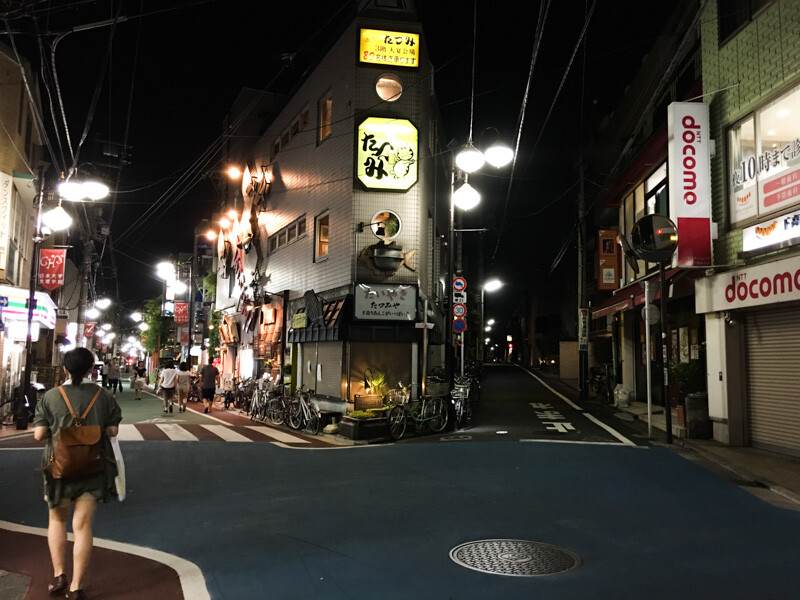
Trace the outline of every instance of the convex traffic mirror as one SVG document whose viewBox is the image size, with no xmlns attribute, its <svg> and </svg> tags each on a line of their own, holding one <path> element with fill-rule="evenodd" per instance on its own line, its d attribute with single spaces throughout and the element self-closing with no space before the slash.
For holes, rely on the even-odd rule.
<svg viewBox="0 0 800 600">
<path fill-rule="evenodd" d="M 662 263 L 670 262 L 678 244 L 677 228 L 672 221 L 663 215 L 651 214 L 643 217 L 635 223 L 631 232 L 631 244 L 634 252 L 641 259 L 649 262 Z"/>
</svg>

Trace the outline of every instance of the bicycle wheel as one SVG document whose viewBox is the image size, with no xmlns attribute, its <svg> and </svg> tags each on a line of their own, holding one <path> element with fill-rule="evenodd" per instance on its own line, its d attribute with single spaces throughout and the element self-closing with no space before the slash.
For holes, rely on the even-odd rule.
<svg viewBox="0 0 800 600">
<path fill-rule="evenodd" d="M 395 405 L 391 410 L 388 417 L 389 433 L 393 440 L 400 440 L 403 436 L 406 430 L 407 422 L 405 410 L 403 406 Z"/>
<path fill-rule="evenodd" d="M 274 425 L 280 425 L 284 423 L 285 419 L 285 403 L 284 399 L 280 397 L 270 399 L 267 411 L 267 416 Z"/>
<path fill-rule="evenodd" d="M 306 429 L 313 434 L 316 435 L 319 433 L 321 424 L 320 421 L 319 411 L 316 405 L 310 402 L 308 406 L 309 411 L 308 420 L 306 424 Z"/>
<path fill-rule="evenodd" d="M 288 412 L 287 419 L 289 426 L 298 431 L 303 425 L 303 416 L 302 409 L 298 400 L 294 400 L 289 403 L 287 411 Z"/>
<path fill-rule="evenodd" d="M 430 417 L 427 421 L 428 425 L 433 432 L 438 433 L 444 430 L 447 424 L 448 418 L 448 413 L 447 408 L 442 398 L 436 397 L 429 400 L 428 404 L 427 417 Z"/>
<path fill-rule="evenodd" d="M 265 394 L 262 394 L 259 401 L 259 420 L 265 422 L 268 416 L 268 409 L 269 411 L 268 401 Z"/>
<path fill-rule="evenodd" d="M 251 397 L 250 402 L 250 406 L 249 415 L 252 420 L 257 421 L 259 409 L 258 394 L 256 391 Z"/>
</svg>

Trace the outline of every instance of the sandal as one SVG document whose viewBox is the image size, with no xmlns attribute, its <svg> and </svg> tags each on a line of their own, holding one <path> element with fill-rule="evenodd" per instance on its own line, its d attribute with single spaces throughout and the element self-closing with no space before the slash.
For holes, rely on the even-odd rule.
<svg viewBox="0 0 800 600">
<path fill-rule="evenodd" d="M 68 582 L 65 574 L 61 574 L 53 579 L 52 581 L 48 586 L 48 592 L 51 594 L 58 594 L 64 592 L 68 586 Z"/>
</svg>

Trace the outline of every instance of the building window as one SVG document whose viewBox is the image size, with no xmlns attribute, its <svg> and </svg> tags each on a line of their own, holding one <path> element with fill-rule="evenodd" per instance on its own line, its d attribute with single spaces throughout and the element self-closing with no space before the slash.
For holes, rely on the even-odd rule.
<svg viewBox="0 0 800 600">
<path fill-rule="evenodd" d="M 281 148 L 284 149 L 288 144 L 290 140 L 290 133 L 288 129 L 282 134 L 281 139 Z"/>
<path fill-rule="evenodd" d="M 274 159 L 280 152 L 281 146 L 280 142 L 280 138 L 275 138 L 273 146 L 273 150 L 271 159 Z"/>
<path fill-rule="evenodd" d="M 759 11 L 772 2 L 774 0 L 718 0 L 718 14 L 719 36 L 720 44 L 724 43 L 755 17 Z"/>
<path fill-rule="evenodd" d="M 297 227 L 298 237 L 302 237 L 305 233 L 306 225 L 305 216 L 302 217 L 297 220 Z"/>
<path fill-rule="evenodd" d="M 303 129 L 309 122 L 309 112 L 310 112 L 308 108 L 304 108 L 300 115 L 300 129 Z"/>
<path fill-rule="evenodd" d="M 273 235 L 269 237 L 269 252 L 272 253 L 277 250 L 278 244 L 278 240 L 277 235 Z"/>
<path fill-rule="evenodd" d="M 305 232 L 305 215 L 299 218 L 269 237 L 268 242 L 268 252 L 272 253 L 281 248 L 299 239 Z"/>
<path fill-rule="evenodd" d="M 376 94 L 383 100 L 389 102 L 393 102 L 399 99 L 403 91 L 403 87 L 402 84 L 397 76 L 389 74 L 385 74 L 380 76 L 376 83 Z"/>
<path fill-rule="evenodd" d="M 315 261 L 323 258 L 328 255 L 329 225 L 329 216 L 327 213 L 320 216 L 315 219 Z"/>
<path fill-rule="evenodd" d="M 760 218 L 795 207 L 800 204 L 800 189 L 795 185 L 800 176 L 800 88 L 796 88 L 748 116 L 731 128 L 728 133 L 729 201 L 730 222 L 735 224 L 754 217 Z"/>
<path fill-rule="evenodd" d="M 326 139 L 331 135 L 332 115 L 332 98 L 329 92 L 328 94 L 319 101 L 318 108 L 318 142 L 321 142 Z"/>
</svg>

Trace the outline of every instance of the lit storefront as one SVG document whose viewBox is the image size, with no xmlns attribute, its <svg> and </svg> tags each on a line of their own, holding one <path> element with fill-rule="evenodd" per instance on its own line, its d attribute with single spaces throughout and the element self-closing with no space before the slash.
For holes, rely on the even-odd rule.
<svg viewBox="0 0 800 600">
<path fill-rule="evenodd" d="M 0 389 L 3 397 L 9 397 L 21 382 L 25 359 L 25 348 L 27 329 L 28 310 L 27 306 L 29 291 L 24 289 L 10 286 L 0 285 L 0 301 L 5 305 L 0 310 L 3 326 L 0 332 L 0 356 L 2 356 L 2 369 L 0 369 Z M 42 292 L 35 292 L 36 303 L 31 324 L 32 339 L 35 344 L 40 338 L 47 339 L 42 330 L 54 329 L 56 325 L 56 305 L 48 295 Z"/>
</svg>

